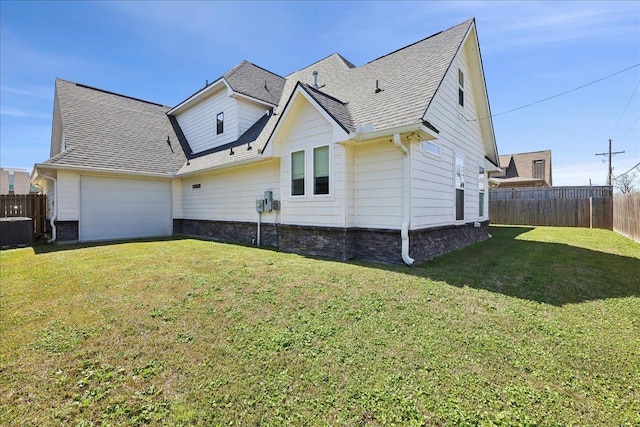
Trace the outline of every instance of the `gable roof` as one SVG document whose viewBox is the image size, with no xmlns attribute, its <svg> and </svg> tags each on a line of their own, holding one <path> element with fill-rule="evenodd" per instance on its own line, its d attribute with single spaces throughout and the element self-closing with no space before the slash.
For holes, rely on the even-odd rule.
<svg viewBox="0 0 640 427">
<path fill-rule="evenodd" d="M 233 91 L 253 98 L 277 105 L 280 99 L 285 82 L 284 78 L 245 60 L 223 75 Z"/>
<path fill-rule="evenodd" d="M 204 96 L 211 91 L 222 85 L 226 86 L 233 92 L 238 95 L 249 97 L 273 106 L 277 105 L 281 97 L 283 88 L 285 84 L 285 78 L 247 61 L 243 61 L 216 79 L 211 83 L 207 83 L 204 88 L 200 89 L 172 108 L 167 113 L 173 114 L 184 108 L 188 105 L 196 102 L 195 100 Z"/>
<path fill-rule="evenodd" d="M 177 137 L 166 115 L 169 107 L 117 94 L 57 78 L 55 94 L 64 132 L 66 150 L 53 156 L 42 164 L 60 167 L 73 167 L 118 170 L 116 171 L 156 174 L 172 174 L 184 163 L 186 159 Z"/>
<path fill-rule="evenodd" d="M 345 131 L 352 132 L 358 126 L 371 124 L 376 131 L 422 122 L 424 113 L 474 22 L 469 20 L 357 67 L 340 55 L 335 53 L 286 76 L 276 111 L 269 119 L 255 141 L 255 146 L 264 150 L 280 118 L 283 109 L 291 97 L 298 83 Z M 222 166 L 241 160 L 247 160 L 248 153 L 240 157 L 231 157 L 227 151 L 209 154 L 181 168 L 178 174 Z M 318 88 L 313 87 L 313 71 L 318 71 Z M 258 153 L 254 152 L 249 155 L 253 158 Z"/>
</svg>

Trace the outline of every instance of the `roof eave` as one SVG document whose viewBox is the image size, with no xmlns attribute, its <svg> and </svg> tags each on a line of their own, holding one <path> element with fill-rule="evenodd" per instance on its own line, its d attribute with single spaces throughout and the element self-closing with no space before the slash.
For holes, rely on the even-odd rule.
<svg viewBox="0 0 640 427">
<path fill-rule="evenodd" d="M 421 122 L 417 122 L 415 123 L 408 124 L 376 130 L 367 131 L 365 127 L 359 127 L 353 132 L 349 133 L 349 140 L 355 142 L 361 142 L 373 140 L 393 135 L 397 133 L 418 132 L 421 136 L 423 140 L 429 140 L 438 139 L 438 134 Z"/>
<path fill-rule="evenodd" d="M 38 169 L 47 170 L 67 170 L 79 172 L 93 172 L 115 174 L 140 176 L 171 179 L 177 176 L 175 172 L 164 173 L 152 172 L 107 168 L 100 168 L 71 165 L 64 165 L 44 163 L 36 163 L 34 166 L 34 174 Z"/>
<path fill-rule="evenodd" d="M 221 77 L 204 88 L 198 92 L 194 94 L 171 109 L 165 114 L 170 115 L 174 115 L 178 113 L 203 99 L 211 93 L 219 89 L 223 86 L 227 88 L 227 91 L 232 92 L 231 87 L 224 77 Z"/>
<path fill-rule="evenodd" d="M 192 171 L 184 172 L 179 172 L 175 174 L 176 178 L 183 178 L 187 177 L 230 168 L 237 167 L 260 162 L 267 160 L 271 160 L 272 156 L 265 157 L 259 156 L 255 156 L 241 161 L 234 162 L 230 162 L 225 164 L 213 166 L 202 168 Z"/>
</svg>

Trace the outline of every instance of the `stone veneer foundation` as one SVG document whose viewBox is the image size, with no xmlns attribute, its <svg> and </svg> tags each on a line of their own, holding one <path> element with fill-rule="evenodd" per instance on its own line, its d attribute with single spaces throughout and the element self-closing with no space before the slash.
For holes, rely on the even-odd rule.
<svg viewBox="0 0 640 427">
<path fill-rule="evenodd" d="M 344 260 L 355 258 L 359 259 L 390 263 L 403 263 L 401 256 L 401 238 L 399 230 L 305 226 L 264 223 L 261 226 L 261 245 L 276 248 L 285 252 Z M 473 223 L 415 230 L 409 232 L 410 246 L 409 254 L 418 264 L 447 253 L 489 238 L 488 227 L 490 221 L 483 221 L 477 227 Z M 255 243 L 257 232 L 257 224 L 248 222 L 213 221 L 201 220 L 175 219 L 173 225 L 173 234 L 193 237 L 204 238 L 250 245 Z"/>
<path fill-rule="evenodd" d="M 78 242 L 79 238 L 79 221 L 55 221 L 56 231 L 56 242 L 63 243 L 73 243 Z M 49 220 L 46 221 L 49 223 Z"/>
</svg>

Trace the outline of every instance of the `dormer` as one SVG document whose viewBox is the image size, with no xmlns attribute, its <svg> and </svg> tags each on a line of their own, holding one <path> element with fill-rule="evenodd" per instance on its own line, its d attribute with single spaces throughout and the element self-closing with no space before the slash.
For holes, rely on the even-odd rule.
<svg viewBox="0 0 640 427">
<path fill-rule="evenodd" d="M 193 155 L 214 150 L 236 141 L 253 125 L 270 110 L 276 107 L 284 86 L 285 79 L 246 61 L 244 61 L 221 77 L 194 94 L 166 113 L 174 117 L 179 125 Z"/>
</svg>

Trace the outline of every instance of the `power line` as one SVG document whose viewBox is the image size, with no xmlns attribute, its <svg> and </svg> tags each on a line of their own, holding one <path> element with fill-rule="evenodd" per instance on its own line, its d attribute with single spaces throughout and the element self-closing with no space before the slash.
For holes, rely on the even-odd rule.
<svg viewBox="0 0 640 427">
<path fill-rule="evenodd" d="M 640 115 L 638 115 L 638 117 L 636 119 L 625 133 L 621 139 L 624 139 L 629 133 L 633 128 L 638 121 L 639 119 L 640 121 Z"/>
<path fill-rule="evenodd" d="M 612 131 L 611 134 L 613 137 L 613 134 L 617 128 L 633 97 L 636 91 L 640 85 L 640 80 L 639 80 L 634 89 L 626 104 L 622 113 Z"/>
<path fill-rule="evenodd" d="M 625 175 L 629 173 L 640 166 L 640 162 L 634 166 L 624 173 L 621 174 L 614 178 L 616 179 L 620 178 L 620 177 Z"/>
<path fill-rule="evenodd" d="M 502 112 L 488 116 L 478 119 L 466 119 L 469 121 L 474 121 L 483 120 L 490 117 L 495 117 L 526 108 L 561 96 L 575 91 L 586 87 L 610 78 L 627 71 L 640 66 L 640 63 L 639 63 L 632 66 L 596 80 L 590 82 L 580 86 L 557 94 L 525 105 Z"/>
</svg>

